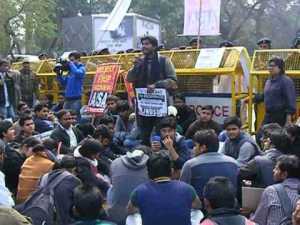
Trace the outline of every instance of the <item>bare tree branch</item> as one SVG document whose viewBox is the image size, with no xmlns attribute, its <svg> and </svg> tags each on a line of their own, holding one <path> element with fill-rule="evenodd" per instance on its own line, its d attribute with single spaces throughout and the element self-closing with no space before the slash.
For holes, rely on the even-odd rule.
<svg viewBox="0 0 300 225">
<path fill-rule="evenodd" d="M 240 30 L 241 30 L 242 27 L 245 23 L 252 15 L 256 7 L 257 6 L 263 2 L 268 1 L 266 0 L 261 0 L 256 2 L 248 9 L 248 10 L 245 16 L 241 21 L 240 19 L 240 21 L 234 30 L 232 30 L 228 36 L 231 40 L 235 39 L 235 38 Z"/>
</svg>

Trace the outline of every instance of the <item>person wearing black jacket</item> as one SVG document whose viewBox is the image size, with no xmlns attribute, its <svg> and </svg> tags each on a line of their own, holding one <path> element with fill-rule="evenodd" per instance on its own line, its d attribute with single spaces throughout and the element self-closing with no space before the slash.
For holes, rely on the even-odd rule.
<svg viewBox="0 0 300 225">
<path fill-rule="evenodd" d="M 76 173 L 78 178 L 85 184 L 86 184 L 98 187 L 101 191 L 104 196 L 105 196 L 108 189 L 110 185 L 109 183 L 103 175 L 99 173 L 98 168 L 98 163 L 97 159 L 99 154 L 103 149 L 103 146 L 96 140 L 92 138 L 88 138 L 84 140 L 83 140 L 81 144 L 75 149 L 74 154 L 76 162 Z"/>
<path fill-rule="evenodd" d="M 203 192 L 205 209 L 207 210 L 208 214 L 201 223 L 201 225 L 227 224 L 234 225 L 257 225 L 240 214 L 240 212 L 237 206 L 237 201 L 235 197 L 235 194 L 233 186 L 229 179 L 225 177 L 212 177 L 209 181 L 205 186 Z"/>
<path fill-rule="evenodd" d="M 287 154 L 287 151 L 290 145 L 290 141 L 288 136 L 285 130 L 281 129 L 277 129 L 270 132 L 270 148 L 263 154 L 265 155 L 257 156 L 246 164 L 240 168 L 240 180 L 249 180 L 253 181 L 253 186 L 258 187 L 264 188 L 275 183 L 273 179 L 273 170 L 276 164 L 276 161 L 278 157 L 284 154 Z"/>
<path fill-rule="evenodd" d="M 59 225 L 65 225 L 75 221 L 72 215 L 72 210 L 74 206 L 74 201 L 73 190 L 81 184 L 80 179 L 77 178 L 75 173 L 76 163 L 75 158 L 69 155 L 65 155 L 60 161 L 55 164 L 52 171 L 44 175 L 41 179 L 39 184 L 39 188 L 47 185 L 47 181 L 53 181 L 59 177 L 63 173 L 65 173 L 65 177 L 54 190 L 54 199 L 57 216 L 58 214 L 56 224 Z"/>
<path fill-rule="evenodd" d="M 291 144 L 289 149 L 289 153 L 298 156 L 300 159 L 300 127 L 297 125 L 290 125 L 286 127 L 286 129 L 287 133 L 291 141 Z"/>
<path fill-rule="evenodd" d="M 177 121 L 177 124 L 182 128 L 183 132 L 184 135 L 185 133 L 189 127 L 196 119 L 196 115 L 193 109 L 192 109 L 187 105 L 185 104 L 185 100 L 183 96 L 178 94 L 175 97 L 174 101 L 174 105 L 176 108 L 178 112 L 176 117 Z"/>
<path fill-rule="evenodd" d="M 62 143 L 60 151 L 61 154 L 67 154 L 73 152 L 73 150 L 80 142 L 83 138 L 83 136 L 81 132 L 76 128 L 72 126 L 72 117 L 70 112 L 66 110 L 62 110 L 57 113 L 57 117 L 59 121 L 59 125 L 54 129 L 50 137 L 59 143 L 60 142 Z"/>
<path fill-rule="evenodd" d="M 3 172 L 5 175 L 5 181 L 8 188 L 14 195 L 16 194 L 18 185 L 18 181 L 19 175 L 21 171 L 21 167 L 24 162 L 26 158 L 25 155 L 21 154 L 20 152 L 13 148 L 11 143 L 15 140 L 15 131 L 11 122 L 7 121 L 1 121 L 0 124 L 0 144 L 5 151 L 5 157 L 3 167 Z"/>
</svg>

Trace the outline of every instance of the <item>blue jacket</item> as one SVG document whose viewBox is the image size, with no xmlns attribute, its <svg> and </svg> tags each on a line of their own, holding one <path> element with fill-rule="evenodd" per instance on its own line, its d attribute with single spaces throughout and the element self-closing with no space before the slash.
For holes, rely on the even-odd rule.
<svg viewBox="0 0 300 225">
<path fill-rule="evenodd" d="M 54 126 L 52 122 L 48 120 L 44 120 L 40 118 L 36 117 L 34 119 L 35 126 L 35 130 L 39 133 L 43 133 L 54 129 Z"/>
<path fill-rule="evenodd" d="M 63 87 L 65 87 L 65 96 L 68 100 L 68 98 L 72 99 L 81 98 L 82 92 L 83 81 L 85 74 L 86 70 L 84 65 L 80 63 L 78 64 L 74 64 L 73 62 L 69 62 L 69 72 L 67 76 L 60 76 L 62 75 L 57 76 L 58 81 L 60 82 Z"/>
</svg>

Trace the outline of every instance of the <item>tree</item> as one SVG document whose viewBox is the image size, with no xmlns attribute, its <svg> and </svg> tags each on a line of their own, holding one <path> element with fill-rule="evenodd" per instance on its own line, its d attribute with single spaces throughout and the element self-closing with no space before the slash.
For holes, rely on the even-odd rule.
<svg viewBox="0 0 300 225">
<path fill-rule="evenodd" d="M 36 36 L 40 39 L 46 40 L 56 35 L 56 26 L 51 19 L 51 16 L 55 7 L 54 1 L 32 0 L 0 0 L 1 9 L 0 10 L 1 20 L 0 25 L 3 29 L 0 48 L 0 52 L 4 52 L 4 55 L 9 54 L 13 55 L 13 52 L 21 53 L 21 46 L 24 45 L 27 53 L 35 52 L 40 47 L 37 41 Z"/>
</svg>

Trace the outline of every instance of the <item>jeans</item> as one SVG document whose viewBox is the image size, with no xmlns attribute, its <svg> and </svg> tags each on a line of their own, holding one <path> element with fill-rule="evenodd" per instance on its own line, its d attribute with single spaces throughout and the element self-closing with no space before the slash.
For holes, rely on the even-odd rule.
<svg viewBox="0 0 300 225">
<path fill-rule="evenodd" d="M 7 107 L 3 106 L 5 107 L 0 107 L 0 115 L 4 117 L 4 119 L 13 118 L 11 119 L 15 118 L 15 114 L 14 109 L 12 105 L 8 106 L 10 107 Z"/>
<path fill-rule="evenodd" d="M 162 119 L 159 117 L 147 117 L 137 115 L 137 125 L 140 133 L 140 137 L 142 141 L 142 144 L 145 145 L 150 146 L 150 137 L 152 132 L 155 127 L 159 122 Z"/>
<path fill-rule="evenodd" d="M 75 112 L 76 112 L 77 116 L 77 121 L 79 122 L 81 117 L 80 113 L 81 105 L 81 99 L 77 99 L 75 100 L 65 100 L 65 102 L 63 108 L 67 110 L 71 110 Z"/>
</svg>

